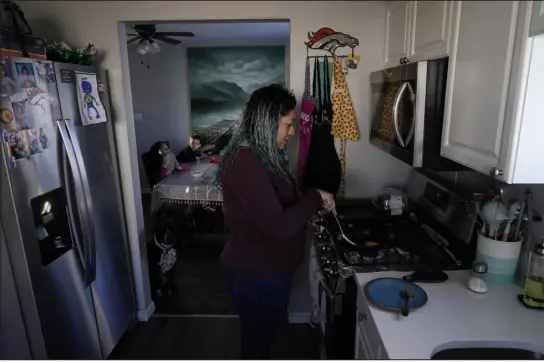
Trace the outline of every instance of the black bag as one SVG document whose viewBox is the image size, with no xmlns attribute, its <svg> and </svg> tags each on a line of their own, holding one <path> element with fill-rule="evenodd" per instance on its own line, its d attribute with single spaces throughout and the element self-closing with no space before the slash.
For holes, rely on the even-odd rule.
<svg viewBox="0 0 544 362">
<path fill-rule="evenodd" d="M 19 6 L 15 3 L 11 1 L 1 1 L 0 8 L 0 27 L 18 34 L 32 35 L 32 31 L 27 21 L 23 12 Z"/>
</svg>

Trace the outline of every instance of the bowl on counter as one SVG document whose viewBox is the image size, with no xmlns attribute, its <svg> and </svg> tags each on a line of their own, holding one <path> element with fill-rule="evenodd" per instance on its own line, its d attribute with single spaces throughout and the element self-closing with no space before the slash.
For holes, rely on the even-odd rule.
<svg viewBox="0 0 544 362">
<path fill-rule="evenodd" d="M 202 171 L 194 170 L 189 172 L 192 174 L 190 175 L 196 178 L 198 178 L 202 177 L 203 173 Z"/>
</svg>

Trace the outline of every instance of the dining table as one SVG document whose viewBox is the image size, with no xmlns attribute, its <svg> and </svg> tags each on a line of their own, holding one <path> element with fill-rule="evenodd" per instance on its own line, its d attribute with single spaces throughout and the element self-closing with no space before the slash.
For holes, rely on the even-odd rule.
<svg viewBox="0 0 544 362">
<path fill-rule="evenodd" d="M 184 165 L 182 170 L 173 172 L 154 186 L 152 191 L 151 210 L 152 214 L 156 213 L 165 203 L 178 204 L 220 205 L 223 201 L 222 193 L 215 181 L 215 175 L 218 165 L 212 161 L 213 159 L 209 157 L 204 157 L 193 162 Z"/>
</svg>

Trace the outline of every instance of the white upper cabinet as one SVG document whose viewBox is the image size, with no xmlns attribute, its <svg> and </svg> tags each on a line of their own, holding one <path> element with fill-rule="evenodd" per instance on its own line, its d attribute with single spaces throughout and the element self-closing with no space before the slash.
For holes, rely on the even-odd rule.
<svg viewBox="0 0 544 362">
<path fill-rule="evenodd" d="M 408 58 L 412 62 L 442 57 L 448 55 L 450 28 L 450 17 L 452 5 L 452 1 L 413 1 L 411 4 L 411 20 Z"/>
<path fill-rule="evenodd" d="M 396 1 L 389 4 L 386 11 L 386 35 L 385 58 L 385 68 L 391 67 L 402 64 L 401 59 L 406 58 L 412 62 L 442 57 L 448 55 L 450 35 L 450 19 L 452 6 L 451 1 Z"/>
<path fill-rule="evenodd" d="M 544 124 L 541 116 L 544 109 L 542 101 L 529 100 L 543 93 L 541 83 L 544 78 L 541 64 L 544 64 L 541 48 L 536 48 L 537 42 L 528 37 L 532 3 L 523 1 L 455 1 L 452 19 L 452 43 L 448 73 L 441 154 L 470 168 L 509 183 L 544 183 L 543 139 L 540 135 L 544 134 Z"/>
<path fill-rule="evenodd" d="M 391 3 L 387 6 L 386 13 L 386 33 L 385 56 L 385 67 L 387 68 L 395 66 L 400 64 L 400 59 L 408 57 L 408 53 L 409 25 L 411 4 L 407 1 L 396 1 Z"/>
<path fill-rule="evenodd" d="M 533 4 L 531 24 L 529 36 L 541 35 L 544 34 L 544 1 L 534 1 Z"/>
</svg>

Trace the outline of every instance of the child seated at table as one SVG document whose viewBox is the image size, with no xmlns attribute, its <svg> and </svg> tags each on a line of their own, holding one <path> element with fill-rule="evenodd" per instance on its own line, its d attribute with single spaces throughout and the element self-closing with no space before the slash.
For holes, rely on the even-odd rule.
<svg viewBox="0 0 544 362">
<path fill-rule="evenodd" d="M 188 163 L 196 161 L 202 154 L 200 150 L 201 146 L 201 138 L 198 134 L 194 134 L 190 137 L 188 145 L 177 155 L 177 161 L 181 163 Z"/>
<path fill-rule="evenodd" d="M 161 174 L 161 179 L 163 179 L 175 170 L 179 171 L 183 169 L 178 162 L 174 154 L 170 151 L 169 146 L 167 142 L 163 142 L 160 146 L 159 151 L 162 157 Z"/>
<path fill-rule="evenodd" d="M 158 141 L 151 147 L 150 151 L 143 154 L 142 158 L 150 186 L 151 188 L 175 170 L 182 170 L 184 167 L 178 163 L 174 155 L 170 150 L 168 141 Z"/>
</svg>

